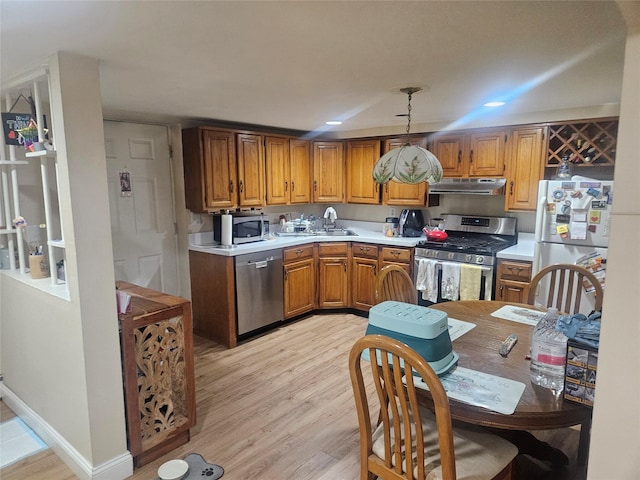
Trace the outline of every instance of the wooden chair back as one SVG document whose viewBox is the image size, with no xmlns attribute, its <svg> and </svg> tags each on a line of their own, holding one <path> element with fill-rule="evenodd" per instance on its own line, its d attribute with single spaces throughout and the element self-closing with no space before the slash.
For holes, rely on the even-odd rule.
<svg viewBox="0 0 640 480">
<path fill-rule="evenodd" d="M 375 298 L 377 303 L 389 300 L 393 300 L 408 303 L 417 304 L 418 300 L 416 288 L 410 276 L 404 268 L 398 265 L 387 265 L 381 269 L 376 279 Z"/>
<path fill-rule="evenodd" d="M 413 375 L 406 375 L 406 389 L 402 379 L 405 371 L 410 373 L 412 368 L 427 385 L 433 398 L 442 469 L 443 480 L 456 480 L 456 470 L 452 426 L 448 399 L 444 388 L 437 375 L 425 360 L 409 347 L 395 339 L 380 335 L 367 335 L 356 342 L 350 351 L 349 366 L 360 430 L 361 480 L 373 480 L 376 476 L 382 479 L 413 479 L 413 472 L 417 467 L 418 479 L 425 480 L 425 463 L 424 432 Z M 370 403 L 361 366 L 361 355 L 367 349 L 369 353 L 371 368 L 380 410 L 379 421 L 384 425 L 384 460 L 373 453 L 373 433 L 371 421 Z M 376 358 L 389 359 L 378 364 Z M 405 390 L 406 395 L 395 395 Z M 404 372 L 401 366 L 401 359 L 404 363 Z"/>
<path fill-rule="evenodd" d="M 541 306 L 548 307 L 556 307 L 560 313 L 573 314 L 580 312 L 580 302 L 585 291 L 585 282 L 590 283 L 595 289 L 595 305 L 594 310 L 601 311 L 603 299 L 603 289 L 597 277 L 591 272 L 583 267 L 572 264 L 554 264 L 541 269 L 532 279 L 529 284 L 528 303 L 533 306 L 539 286 L 543 279 L 548 279 L 547 289 L 541 292 L 540 298 L 546 302 Z M 586 314 L 590 312 L 581 312 Z"/>
</svg>

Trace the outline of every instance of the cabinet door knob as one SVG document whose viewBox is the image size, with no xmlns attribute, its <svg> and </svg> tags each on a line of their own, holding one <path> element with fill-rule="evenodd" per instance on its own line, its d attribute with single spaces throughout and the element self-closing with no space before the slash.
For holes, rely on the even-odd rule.
<svg viewBox="0 0 640 480">
<path fill-rule="evenodd" d="M 288 191 L 288 183 L 289 182 L 285 181 L 285 186 L 284 184 L 285 189 L 284 187 L 285 192 Z"/>
<path fill-rule="evenodd" d="M 234 191 L 234 186 L 233 181 L 230 181 L 229 186 L 229 190 L 232 194 Z"/>
<path fill-rule="evenodd" d="M 239 192 L 242 193 L 243 193 L 243 182 L 241 179 L 239 182 Z"/>
<path fill-rule="evenodd" d="M 293 192 L 295 188 L 295 184 L 294 181 L 291 181 L 291 192 Z"/>
<path fill-rule="evenodd" d="M 314 180 L 314 191 L 317 191 L 317 180 Z"/>
<path fill-rule="evenodd" d="M 462 158 L 462 150 L 459 150 L 458 155 L 458 159 L 457 157 L 458 163 L 461 163 L 462 159 L 461 156 Z"/>
<path fill-rule="evenodd" d="M 470 150 L 470 163 L 473 163 L 473 152 L 474 154 L 473 150 Z"/>
<path fill-rule="evenodd" d="M 510 195 L 514 194 L 513 193 L 514 183 L 513 179 L 510 183 Z"/>
</svg>

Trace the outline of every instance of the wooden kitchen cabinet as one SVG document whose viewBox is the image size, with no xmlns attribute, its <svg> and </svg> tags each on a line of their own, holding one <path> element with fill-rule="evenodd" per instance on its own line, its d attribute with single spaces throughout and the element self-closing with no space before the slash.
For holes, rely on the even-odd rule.
<svg viewBox="0 0 640 480">
<path fill-rule="evenodd" d="M 320 203 L 342 203 L 344 200 L 344 149 L 343 142 L 326 142 L 313 142 L 313 202 Z"/>
<path fill-rule="evenodd" d="M 240 207 L 261 207 L 265 204 L 264 184 L 265 186 L 264 173 L 264 162 L 263 139 L 262 135 L 248 134 L 237 134 L 237 163 L 238 185 L 238 203 Z"/>
<path fill-rule="evenodd" d="M 361 140 L 347 142 L 346 167 L 346 199 L 347 203 L 369 204 L 380 204 L 380 189 L 381 185 L 375 182 L 372 175 L 373 170 L 376 163 L 380 157 L 380 140 Z"/>
<path fill-rule="evenodd" d="M 183 144 L 185 191 L 186 208 L 195 213 L 204 213 L 226 208 L 233 208 L 237 206 L 237 180 L 235 138 L 232 132 L 213 129 L 204 126 L 182 130 Z"/>
<path fill-rule="evenodd" d="M 494 177 L 503 175 L 505 168 L 505 153 L 507 138 L 507 129 L 501 128 L 499 129 L 486 129 L 463 132 L 455 132 L 435 136 L 432 142 L 432 150 L 442 165 L 444 177 Z"/>
<path fill-rule="evenodd" d="M 428 186 L 427 182 L 421 182 L 417 184 L 406 184 L 392 180 L 382 186 L 382 204 L 386 205 L 409 206 L 428 206 Z M 401 147 L 408 142 L 405 136 L 400 138 L 394 138 L 385 140 L 383 148 L 385 154 L 395 148 Z M 409 143 L 427 149 L 427 142 L 426 138 L 411 138 Z"/>
<path fill-rule="evenodd" d="M 546 127 L 530 127 L 514 128 L 511 133 L 507 158 L 505 177 L 507 181 L 506 187 L 505 210 L 510 211 L 516 210 L 521 211 L 535 211 L 537 206 L 538 183 L 544 177 L 544 149 L 546 134 Z"/>
<path fill-rule="evenodd" d="M 514 303 L 527 303 L 529 283 L 531 279 L 532 267 L 532 262 L 498 259 L 496 271 L 496 281 L 495 300 L 504 301 Z"/>
<path fill-rule="evenodd" d="M 294 247 L 283 249 L 284 291 L 284 317 L 287 319 L 314 310 L 317 304 L 316 299 L 316 283 L 315 250 L 313 245 L 306 245 L 304 246 Z"/>
<path fill-rule="evenodd" d="M 310 145 L 310 141 L 299 139 L 290 139 L 290 146 L 291 177 L 290 194 L 290 204 L 302 204 L 311 202 L 312 168 Z"/>
<path fill-rule="evenodd" d="M 233 257 L 194 251 L 189 251 L 189 257 L 191 292 L 193 315 L 193 331 L 198 335 L 230 348 L 237 346 L 237 316 L 235 286 L 235 269 Z"/>
<path fill-rule="evenodd" d="M 310 142 L 305 140 L 282 137 L 265 137 L 265 165 L 266 201 L 267 205 L 282 205 L 308 203 L 311 201 L 311 165 Z"/>
<path fill-rule="evenodd" d="M 380 247 L 380 269 L 381 269 L 388 265 L 397 265 L 401 267 L 412 277 L 413 252 L 413 248 L 395 247 L 382 246 L 384 247 Z"/>
<path fill-rule="evenodd" d="M 378 249 L 377 245 L 353 242 L 352 247 L 351 278 L 351 306 L 357 309 L 367 311 L 375 304 L 375 286 L 378 269 Z"/>
<path fill-rule="evenodd" d="M 349 263 L 348 259 L 349 243 L 347 242 L 318 243 L 318 271 L 319 286 L 318 290 L 319 294 L 318 303 L 318 308 L 345 308 L 349 306 Z"/>
<path fill-rule="evenodd" d="M 147 464 L 190 440 L 190 430 L 196 423 L 195 383 L 191 303 L 186 299 L 169 295 L 125 282 L 116 282 L 117 288 L 131 296 L 131 312 L 119 315 L 126 413 L 128 446 L 137 467 Z"/>
</svg>

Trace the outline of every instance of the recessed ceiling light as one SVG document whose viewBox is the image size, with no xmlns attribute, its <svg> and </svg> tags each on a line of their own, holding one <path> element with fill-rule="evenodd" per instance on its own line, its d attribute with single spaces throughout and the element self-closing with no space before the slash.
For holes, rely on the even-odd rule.
<svg viewBox="0 0 640 480">
<path fill-rule="evenodd" d="M 502 101 L 491 101 L 493 102 L 488 102 L 483 105 L 486 107 L 497 107 L 502 106 L 506 103 Z"/>
<path fill-rule="evenodd" d="M 341 125 L 342 123 L 342 121 L 328 121 L 327 120 L 326 125 L 334 126 L 337 125 Z"/>
</svg>

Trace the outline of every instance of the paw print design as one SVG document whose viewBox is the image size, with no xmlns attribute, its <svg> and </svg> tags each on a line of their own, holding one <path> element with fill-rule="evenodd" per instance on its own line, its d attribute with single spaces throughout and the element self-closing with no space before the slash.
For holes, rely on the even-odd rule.
<svg viewBox="0 0 640 480">
<path fill-rule="evenodd" d="M 201 475 L 207 477 L 213 476 L 215 473 L 214 469 L 210 467 L 208 467 L 202 471 Z"/>
</svg>

